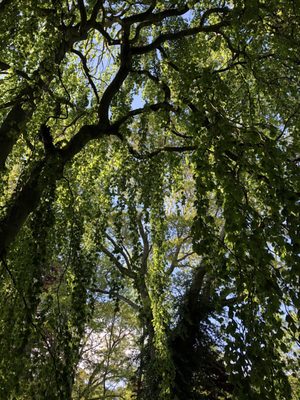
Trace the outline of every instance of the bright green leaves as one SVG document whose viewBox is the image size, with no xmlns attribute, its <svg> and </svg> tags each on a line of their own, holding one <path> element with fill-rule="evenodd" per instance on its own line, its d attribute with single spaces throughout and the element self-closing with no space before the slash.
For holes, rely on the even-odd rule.
<svg viewBox="0 0 300 400">
<path fill-rule="evenodd" d="M 216 279 L 224 285 L 220 290 L 237 297 L 237 302 L 229 315 L 229 323 L 224 331 L 235 339 L 226 354 L 228 365 L 236 365 L 232 370 L 232 375 L 249 376 L 249 382 L 240 390 L 245 391 L 248 383 L 254 389 L 254 398 L 273 398 L 277 396 L 290 396 L 289 391 L 285 392 L 284 364 L 279 351 L 283 334 L 276 336 L 272 328 L 279 324 L 278 317 L 283 303 L 292 301 L 286 291 L 287 286 L 294 281 L 293 275 L 297 273 L 298 254 L 295 233 L 294 216 L 298 215 L 299 211 L 295 194 L 298 190 L 298 177 L 290 160 L 288 148 L 285 143 L 279 144 L 277 137 L 281 134 L 278 125 L 280 120 L 286 118 L 282 109 L 282 115 L 275 117 L 271 110 L 277 109 L 277 100 L 264 94 L 264 87 L 259 95 L 258 79 L 246 84 L 241 79 L 238 93 L 234 91 L 235 77 L 230 71 L 221 76 L 225 81 L 230 78 L 233 82 L 231 86 L 231 102 L 224 105 L 220 101 L 226 100 L 226 91 L 218 92 L 218 83 L 211 79 L 206 92 L 214 92 L 216 99 L 213 108 L 210 103 L 206 103 L 207 127 L 202 132 L 198 150 L 193 154 L 196 167 L 197 211 L 193 229 L 195 250 L 209 261 Z M 270 382 L 276 381 L 279 385 L 268 391 L 266 380 Z M 257 341 L 258 331 L 265 342 L 263 347 L 259 346 Z M 253 354 L 258 354 L 263 359 L 258 363 Z M 242 93 L 247 105 L 243 110 Z M 274 370 L 269 369 L 268 363 L 274 363 Z M 199 101 L 195 92 L 194 105 Z M 293 283 L 292 293 L 298 285 Z M 264 124 L 258 122 L 264 119 L 268 122 Z M 247 298 L 243 299 L 242 293 L 247 293 Z M 265 376 L 266 382 L 261 380 L 261 375 Z M 256 103 L 259 97 L 261 106 Z M 276 346 L 272 340 L 276 340 Z"/>
<path fill-rule="evenodd" d="M 81 368 L 76 387 L 78 398 L 89 398 L 91 393 L 101 397 L 135 395 L 141 398 L 171 398 L 184 373 L 190 374 L 191 393 L 208 398 L 213 391 L 204 378 L 213 375 L 209 367 L 176 358 L 174 343 L 180 343 L 184 349 L 201 351 L 207 365 L 213 364 L 228 384 L 228 371 L 232 386 L 218 382 L 218 393 L 226 391 L 240 399 L 285 399 L 291 396 L 287 376 L 298 369 L 293 355 L 299 327 L 299 153 L 299 17 L 294 5 L 283 1 L 230 1 L 227 8 L 216 1 L 199 2 L 89 2 L 41 3 L 15 1 L 5 5 L 1 36 L 3 44 L 0 62 L 4 78 L 1 82 L 1 163 L 8 168 L 2 172 L 1 203 L 2 215 L 15 204 L 11 227 L 23 227 L 2 264 L 1 303 L 2 307 L 1 338 L 3 345 L 1 364 L 2 397 L 70 399 L 83 338 L 95 330 L 98 342 L 108 339 L 102 355 Z M 50 130 L 51 152 L 42 141 L 41 126 L 46 122 Z M 17 207 L 16 200 L 25 187 L 33 206 L 24 201 Z M 125 347 L 141 353 L 137 356 L 125 357 Z M 221 357 L 212 349 L 215 333 L 220 338 L 214 343 Z M 218 329 L 209 330 L 214 320 L 219 322 Z M 182 16 L 180 6 L 192 9 Z M 105 384 L 97 388 L 97 379 Z M 6 366 L 9 371 L 3 379 Z"/>
<path fill-rule="evenodd" d="M 148 276 L 148 284 L 151 303 L 151 307 L 153 316 L 154 340 L 155 349 L 156 353 L 153 367 L 159 377 L 158 382 L 160 386 L 160 399 L 166 399 L 170 398 L 174 371 L 172 363 L 171 356 L 169 352 L 167 331 L 170 321 L 167 304 L 167 296 L 169 288 L 169 277 L 166 270 L 167 267 L 165 258 L 166 254 L 165 242 L 166 226 L 165 222 L 164 199 L 161 195 L 161 191 L 164 186 L 164 175 L 163 160 L 157 157 L 155 166 L 153 165 L 151 171 L 151 175 L 155 182 L 155 187 L 151 186 L 153 191 L 150 200 L 150 223 L 153 248 L 153 255 L 149 265 Z"/>
<path fill-rule="evenodd" d="M 4 296 L 2 300 L 1 347 L 1 376 L 5 377 L 0 384 L 2 397 L 18 396 L 23 390 L 22 385 L 27 385 L 27 381 L 32 379 L 30 375 L 34 373 L 35 365 L 31 366 L 30 360 L 32 347 L 38 346 L 41 336 L 45 339 L 40 317 L 37 311 L 40 307 L 42 294 L 45 287 L 45 278 L 48 274 L 51 265 L 49 261 L 52 257 L 52 248 L 46 244 L 52 240 L 51 230 L 54 223 L 53 209 L 54 195 L 54 188 L 50 186 L 35 214 L 31 217 L 14 246 L 8 259 L 1 260 L 3 268 L 2 294 L 7 293 L 8 297 Z M 31 390 L 29 385 L 28 390 Z"/>
</svg>

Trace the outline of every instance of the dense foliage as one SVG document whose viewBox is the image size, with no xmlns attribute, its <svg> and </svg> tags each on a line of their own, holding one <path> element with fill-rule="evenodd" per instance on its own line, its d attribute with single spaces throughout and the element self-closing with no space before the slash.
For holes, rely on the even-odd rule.
<svg viewBox="0 0 300 400">
<path fill-rule="evenodd" d="M 296 0 L 188 0 L 141 1 L 65 0 L 3 0 L 0 4 L 1 27 L 0 70 L 0 257 L 0 397 L 4 399 L 90 400 L 95 399 L 219 399 L 272 400 L 299 398 L 299 361 L 300 185 L 300 114 L 299 100 L 300 78 L 300 7 Z"/>
</svg>

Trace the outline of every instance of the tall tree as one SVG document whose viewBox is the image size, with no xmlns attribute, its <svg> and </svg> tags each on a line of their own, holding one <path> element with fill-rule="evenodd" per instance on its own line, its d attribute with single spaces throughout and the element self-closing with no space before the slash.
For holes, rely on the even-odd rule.
<svg viewBox="0 0 300 400">
<path fill-rule="evenodd" d="M 76 392 L 89 398 L 91 387 L 82 387 L 78 375 L 86 337 L 97 321 L 98 313 L 111 311 L 109 341 L 104 362 L 89 379 L 92 386 L 97 373 L 103 381 L 97 396 L 122 396 L 122 383 L 114 392 L 109 386 L 108 372 L 118 351 L 111 343 L 128 319 L 140 353 L 127 375 L 119 366 L 126 397 L 132 391 L 140 399 L 154 397 L 165 399 L 216 399 L 222 397 L 244 399 L 289 399 L 292 395 L 290 377 L 298 371 L 297 354 L 299 343 L 299 195 L 300 191 L 299 168 L 299 13 L 296 1 L 220 1 L 216 0 L 140 1 L 8 1 L 0 3 L 1 24 L 0 191 L 1 318 L 0 323 L 0 393 L 3 398 L 75 399 L 74 381 L 77 375 Z M 126 302 L 134 318 L 122 305 L 119 312 L 118 302 Z M 117 306 L 106 307 L 107 295 Z"/>
</svg>

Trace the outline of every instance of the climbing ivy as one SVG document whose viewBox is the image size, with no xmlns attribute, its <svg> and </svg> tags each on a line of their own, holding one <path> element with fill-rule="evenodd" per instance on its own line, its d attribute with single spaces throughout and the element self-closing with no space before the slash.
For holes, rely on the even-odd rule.
<svg viewBox="0 0 300 400">
<path fill-rule="evenodd" d="M 121 1 L 19 1 L 3 0 L 0 5 L 1 24 L 0 69 L 0 276 L 0 397 L 11 399 L 89 399 L 94 396 L 143 399 L 293 399 L 299 391 L 296 380 L 299 369 L 299 175 L 299 13 L 296 1 Z"/>
</svg>

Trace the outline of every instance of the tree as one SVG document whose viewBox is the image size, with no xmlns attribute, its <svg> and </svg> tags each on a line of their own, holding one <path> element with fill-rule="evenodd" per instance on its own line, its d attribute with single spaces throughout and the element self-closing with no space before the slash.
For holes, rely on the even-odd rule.
<svg viewBox="0 0 300 400">
<path fill-rule="evenodd" d="M 0 149 L 1 187 L 0 254 L 1 258 L 0 391 L 2 397 L 10 399 L 68 399 L 90 395 L 96 374 L 104 383 L 92 392 L 100 398 L 121 397 L 176 399 L 228 398 L 249 399 L 287 399 L 292 397 L 290 382 L 297 393 L 292 377 L 298 370 L 297 362 L 299 315 L 299 153 L 299 14 L 295 1 L 144 1 L 140 2 L 95 0 L 26 2 L 5 0 L 0 3 L 2 44 L 0 57 L 1 79 Z M 95 369 L 81 368 L 84 340 L 91 330 L 105 331 L 98 314 L 108 315 L 111 341 L 124 325 L 132 332 L 138 357 L 126 372 L 117 364 L 116 356 L 123 351 L 110 345 Z M 109 370 L 122 384 L 114 389 L 106 385 Z"/>
</svg>

